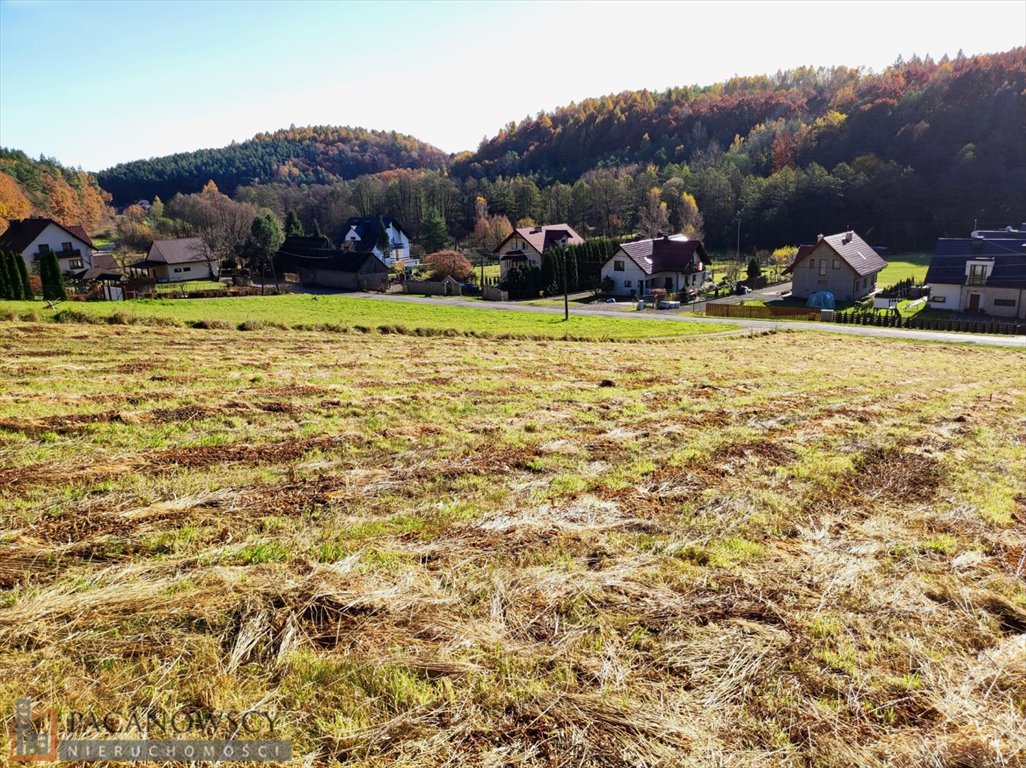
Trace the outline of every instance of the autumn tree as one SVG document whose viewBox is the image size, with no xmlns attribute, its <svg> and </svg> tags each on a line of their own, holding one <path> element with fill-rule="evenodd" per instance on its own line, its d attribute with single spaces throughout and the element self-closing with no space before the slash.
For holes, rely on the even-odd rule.
<svg viewBox="0 0 1026 768">
<path fill-rule="evenodd" d="M 648 193 L 646 205 L 641 213 L 639 225 L 641 231 L 647 238 L 654 238 L 661 234 L 670 234 L 670 222 L 667 204 L 660 200 L 661 190 L 654 186 Z"/>
<path fill-rule="evenodd" d="M 5 230 L 11 221 L 27 218 L 31 215 L 32 209 L 31 203 L 13 178 L 5 173 L 0 172 L 0 230 Z"/>
<path fill-rule="evenodd" d="M 460 282 L 467 280 L 472 273 L 473 267 L 469 260 L 460 252 L 452 249 L 447 249 L 428 254 L 424 259 L 424 264 L 430 272 L 431 279 L 440 280 L 450 277 Z"/>
<path fill-rule="evenodd" d="M 699 210 L 697 202 L 694 196 L 689 193 L 685 192 L 681 194 L 681 231 L 691 240 L 704 240 L 704 221 L 702 215 Z"/>
</svg>

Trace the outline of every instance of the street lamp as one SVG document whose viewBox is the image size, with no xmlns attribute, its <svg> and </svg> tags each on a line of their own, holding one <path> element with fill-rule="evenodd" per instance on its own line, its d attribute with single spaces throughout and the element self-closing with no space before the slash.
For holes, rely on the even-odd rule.
<svg viewBox="0 0 1026 768">
<path fill-rule="evenodd" d="M 567 238 L 563 237 L 559 242 L 562 255 L 562 272 L 564 291 L 564 321 L 569 321 L 568 295 L 567 272 L 567 259 L 568 255 Z"/>
</svg>

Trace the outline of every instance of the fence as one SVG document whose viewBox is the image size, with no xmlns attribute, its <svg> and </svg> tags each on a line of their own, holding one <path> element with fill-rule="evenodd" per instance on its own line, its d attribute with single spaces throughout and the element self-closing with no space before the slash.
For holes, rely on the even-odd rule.
<svg viewBox="0 0 1026 768">
<path fill-rule="evenodd" d="M 835 322 L 845 324 L 853 324 L 925 330 L 954 331 L 953 332 L 1016 335 L 1026 335 L 1026 323 L 1013 321 L 1009 322 L 994 320 L 966 320 L 955 318 L 915 317 L 905 318 L 895 313 L 882 314 L 874 313 L 848 313 L 835 315 Z"/>
<path fill-rule="evenodd" d="M 816 309 L 796 307 L 775 307 L 762 305 L 706 303 L 705 311 L 707 316 L 723 317 L 764 319 L 781 318 L 816 320 L 820 319 L 820 310 Z"/>
</svg>

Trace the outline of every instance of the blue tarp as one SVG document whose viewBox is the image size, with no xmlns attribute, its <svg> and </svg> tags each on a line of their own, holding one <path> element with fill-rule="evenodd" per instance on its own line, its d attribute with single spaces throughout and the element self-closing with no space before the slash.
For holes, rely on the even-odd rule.
<svg viewBox="0 0 1026 768">
<path fill-rule="evenodd" d="M 809 296 L 806 306 L 811 308 L 830 309 L 835 309 L 835 300 L 832 292 L 826 291 L 818 291 Z"/>
</svg>

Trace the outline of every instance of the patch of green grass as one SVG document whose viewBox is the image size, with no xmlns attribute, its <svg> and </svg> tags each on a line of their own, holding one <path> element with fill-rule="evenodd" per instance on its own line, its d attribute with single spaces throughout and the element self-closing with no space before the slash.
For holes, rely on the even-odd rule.
<svg viewBox="0 0 1026 768">
<path fill-rule="evenodd" d="M 621 340 L 688 336 L 736 329 L 732 324 L 705 324 L 678 322 L 654 322 L 615 317 L 572 316 L 568 322 L 558 315 L 373 299 L 335 295 L 285 295 L 197 299 L 149 299 L 121 302 L 83 302 L 67 303 L 61 306 L 67 316 L 89 320 L 105 321 L 116 314 L 120 320 L 163 321 L 181 325 L 205 321 L 218 321 L 249 329 L 268 327 L 314 327 L 328 323 L 371 332 L 385 325 L 391 332 L 452 334 L 504 338 L 567 338 L 585 340 Z M 18 315 L 34 310 L 41 319 L 51 319 L 57 313 L 39 302 L 0 301 L 0 317 Z"/>
</svg>

